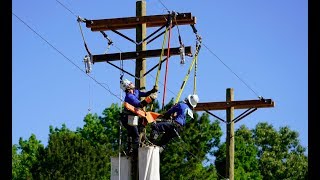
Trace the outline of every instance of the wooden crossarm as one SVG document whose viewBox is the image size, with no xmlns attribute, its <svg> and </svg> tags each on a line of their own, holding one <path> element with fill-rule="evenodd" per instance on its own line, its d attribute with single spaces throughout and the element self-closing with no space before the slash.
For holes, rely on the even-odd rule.
<svg viewBox="0 0 320 180">
<path fill-rule="evenodd" d="M 157 49 L 153 50 L 149 50 L 137 52 L 129 52 L 117 53 L 109 54 L 93 55 L 92 58 L 94 63 L 97 62 L 114 61 L 118 60 L 122 60 L 137 59 L 141 58 L 160 57 L 161 55 L 162 49 Z M 179 55 L 179 47 L 175 48 L 170 48 L 170 56 L 177 55 Z M 189 46 L 185 47 L 185 54 L 192 54 L 191 47 L 192 46 Z M 166 55 L 168 50 L 169 49 L 164 49 L 164 54 Z"/>
<path fill-rule="evenodd" d="M 156 27 L 165 25 L 167 21 L 169 14 L 165 14 L 163 15 L 153 15 L 149 16 L 133 17 L 117 18 L 107 19 L 91 20 L 87 20 L 86 23 L 86 27 L 91 28 L 92 31 L 101 31 L 114 30 L 127 29 L 131 29 L 136 28 L 137 25 L 140 25 L 146 23 L 146 27 Z M 176 16 L 176 20 L 172 22 L 176 25 L 186 25 L 195 24 L 196 22 L 196 18 L 190 13 L 181 13 Z"/>
<path fill-rule="evenodd" d="M 195 106 L 194 111 L 217 110 L 226 110 L 227 108 L 234 107 L 234 109 L 239 109 L 258 108 L 267 108 L 274 107 L 275 105 L 274 101 L 270 99 L 265 99 L 263 100 L 246 100 L 240 101 L 222 102 L 208 102 L 198 103 L 196 107 Z"/>
</svg>

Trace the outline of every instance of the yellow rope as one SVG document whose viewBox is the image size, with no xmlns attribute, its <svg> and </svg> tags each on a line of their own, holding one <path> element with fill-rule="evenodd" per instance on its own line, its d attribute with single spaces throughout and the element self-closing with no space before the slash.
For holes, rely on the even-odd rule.
<svg viewBox="0 0 320 180">
<path fill-rule="evenodd" d="M 178 94 L 175 101 L 175 104 L 177 104 L 181 96 L 183 90 L 189 77 L 189 75 L 193 67 L 193 66 L 195 63 L 197 59 L 197 55 L 195 55 L 193 60 L 189 68 L 187 73 L 181 86 Z"/>
<path fill-rule="evenodd" d="M 168 29 L 171 25 L 167 27 L 165 31 L 164 38 L 162 46 L 162 50 L 159 60 L 158 69 L 156 77 L 155 86 L 158 86 L 159 78 L 160 75 L 162 58 L 164 54 L 164 48 L 166 40 L 166 37 Z M 150 111 L 154 110 L 153 109 L 153 104 L 151 104 Z"/>
<path fill-rule="evenodd" d="M 159 60 L 158 69 L 156 77 L 155 86 L 157 86 L 159 81 L 159 77 L 161 69 L 161 64 L 163 63 L 161 63 L 163 55 L 164 55 L 164 46 L 166 41 L 166 37 L 168 28 L 166 28 L 164 36 L 164 38 L 162 46 L 162 50 Z"/>
</svg>

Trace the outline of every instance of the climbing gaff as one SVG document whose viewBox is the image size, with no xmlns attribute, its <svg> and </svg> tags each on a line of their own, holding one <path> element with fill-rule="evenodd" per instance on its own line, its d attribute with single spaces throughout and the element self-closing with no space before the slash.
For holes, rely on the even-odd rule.
<svg viewBox="0 0 320 180">
<path fill-rule="evenodd" d="M 92 63 L 91 59 L 89 55 L 86 55 L 84 58 L 84 60 L 86 72 L 88 74 L 91 72 L 92 68 Z"/>
</svg>

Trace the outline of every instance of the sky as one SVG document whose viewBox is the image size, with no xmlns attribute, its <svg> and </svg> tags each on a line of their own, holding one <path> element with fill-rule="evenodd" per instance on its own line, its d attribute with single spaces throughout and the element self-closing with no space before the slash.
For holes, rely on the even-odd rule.
<svg viewBox="0 0 320 180">
<path fill-rule="evenodd" d="M 292 130 L 298 132 L 300 143 L 308 149 L 308 53 L 308 23 L 308 2 L 300 0 L 279 0 L 257 1 L 253 0 L 237 1 L 192 1 L 146 0 L 147 15 L 161 15 L 169 12 L 190 13 L 197 18 L 195 26 L 202 39 L 202 46 L 198 56 L 197 83 L 196 89 L 201 102 L 215 102 L 226 101 L 226 88 L 234 88 L 234 101 L 247 100 L 257 100 L 259 95 L 266 99 L 271 99 L 276 103 L 274 108 L 260 108 L 234 125 L 236 129 L 242 125 L 252 129 L 260 122 L 270 123 L 276 130 L 287 125 Z M 84 125 L 83 119 L 89 112 L 102 115 L 103 110 L 113 103 L 120 104 L 123 93 L 120 88 L 119 82 L 121 71 L 104 62 L 96 63 L 92 66 L 92 72 L 86 75 L 83 60 L 87 54 L 77 19 L 78 16 L 91 20 L 130 17 L 135 16 L 136 1 L 123 0 L 113 1 L 78 1 L 56 0 L 43 1 L 39 0 L 23 1 L 12 0 L 12 144 L 18 144 L 20 136 L 26 141 L 33 133 L 46 146 L 48 142 L 49 126 L 60 128 L 64 123 L 71 131 Z M 92 54 L 117 53 L 135 51 L 135 44 L 110 31 L 104 31 L 114 43 L 109 48 L 106 39 L 98 32 L 92 32 L 84 23 L 80 23 L 85 40 Z M 176 97 L 192 60 L 187 56 L 185 65 L 180 64 L 179 56 L 170 56 L 168 65 L 167 84 L 165 103 Z M 184 44 L 195 49 L 195 35 L 189 25 L 181 25 L 172 29 L 170 47 L 179 47 L 178 31 Z M 193 70 L 182 93 L 181 99 L 193 92 Z M 158 101 L 162 104 L 165 70 L 164 65 L 160 74 Z M 147 49 L 162 49 L 163 35 L 147 45 Z M 157 71 L 153 70 L 146 78 L 147 90 L 154 86 Z M 135 60 L 124 60 L 123 68 L 134 75 L 135 69 Z M 147 71 L 158 63 L 160 57 L 147 59 Z M 135 40 L 135 29 L 120 30 L 120 32 Z M 226 118 L 225 111 L 210 111 L 222 119 Z M 158 28 L 147 28 L 147 35 L 153 32 Z M 234 110 L 235 117 L 246 110 Z M 125 73 L 124 78 L 134 81 L 133 77 Z M 221 128 L 225 133 L 225 124 L 221 123 Z M 115 65 L 120 66 L 120 61 L 115 61 Z"/>
</svg>

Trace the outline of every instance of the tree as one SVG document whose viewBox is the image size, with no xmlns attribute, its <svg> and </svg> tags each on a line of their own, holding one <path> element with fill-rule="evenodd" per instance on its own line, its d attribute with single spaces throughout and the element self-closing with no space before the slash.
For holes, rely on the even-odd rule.
<svg viewBox="0 0 320 180">
<path fill-rule="evenodd" d="M 117 104 L 113 104 L 102 112 L 102 117 L 95 114 L 87 114 L 84 119 L 85 125 L 75 131 L 69 130 L 64 123 L 61 128 L 49 127 L 50 131 L 48 145 L 45 149 L 33 134 L 26 142 L 20 138 L 19 145 L 13 145 L 12 150 L 13 179 L 110 179 L 111 168 L 110 157 L 114 157 L 125 148 L 126 143 L 119 144 L 126 141 L 126 132 L 124 128 L 120 129 L 121 125 L 119 121 L 121 109 Z M 255 129 L 250 130 L 243 125 L 235 131 L 235 179 L 307 179 L 308 175 L 307 157 L 304 153 L 306 149 L 299 144 L 298 133 L 291 130 L 287 127 L 281 127 L 278 132 L 270 125 L 266 123 L 258 123 Z M 197 179 L 201 180 L 212 179 L 221 179 L 225 177 L 226 151 L 226 144 L 219 141 L 223 133 L 218 120 L 211 121 L 207 112 L 200 115 L 194 113 L 194 119 L 188 118 L 186 125 L 180 135 L 181 139 L 176 138 L 168 144 L 166 149 L 160 156 L 160 167 L 161 179 Z M 158 101 L 154 102 L 154 111 L 163 113 L 173 105 L 173 98 L 163 109 L 159 109 Z M 215 156 L 214 164 L 209 160 L 211 155 Z M 147 124 L 147 133 L 149 127 Z"/>
<path fill-rule="evenodd" d="M 264 178 L 265 179 L 306 179 L 308 176 L 308 165 L 307 156 L 303 153 L 307 150 L 300 145 L 298 138 L 299 134 L 296 132 L 289 129 L 289 127 L 280 127 L 279 131 L 276 131 L 273 126 L 266 123 L 258 123 L 253 131 L 254 133 L 254 139 L 257 147 L 259 151 L 258 152 L 260 171 Z"/>
<path fill-rule="evenodd" d="M 307 157 L 304 155 L 305 149 L 299 144 L 298 133 L 290 130 L 288 127 L 281 127 L 279 131 L 276 131 L 273 126 L 266 123 L 258 123 L 255 129 L 250 130 L 246 127 L 244 125 L 235 131 L 235 179 L 267 179 L 265 180 L 274 179 L 306 179 L 308 175 Z M 215 158 L 216 156 L 215 164 L 219 174 L 225 175 L 226 151 L 226 145 L 224 143 L 219 146 L 219 149 L 214 152 Z"/>
<path fill-rule="evenodd" d="M 254 141 L 252 132 L 245 126 L 243 124 L 235 133 L 235 140 L 237 145 L 235 148 L 235 159 L 237 159 L 237 161 L 235 161 L 235 167 L 237 167 L 237 169 L 235 172 L 235 179 L 253 179 L 257 180 L 262 179 L 262 175 L 260 174 L 259 167 L 259 163 L 257 158 L 256 157 L 258 150 L 258 149 L 255 145 L 255 141 Z"/>
<path fill-rule="evenodd" d="M 32 179 L 32 171 L 34 166 L 37 162 L 39 158 L 39 153 L 43 151 L 44 149 L 43 145 L 39 143 L 42 141 L 37 140 L 35 135 L 33 133 L 28 140 L 23 140 L 21 137 L 19 140 L 19 145 L 13 145 L 12 150 L 12 178 L 15 179 Z"/>
<path fill-rule="evenodd" d="M 110 108 L 106 108 L 103 112 L 104 117 L 100 117 L 95 114 L 87 114 L 84 120 L 85 123 L 83 128 L 78 128 L 75 132 L 68 129 L 64 123 L 61 128 L 54 128 L 50 125 L 50 131 L 48 145 L 41 153 L 39 152 L 41 155 L 33 165 L 28 169 L 31 169 L 28 177 L 32 177 L 36 179 L 63 179 L 67 178 L 76 179 L 110 179 L 110 170 L 111 168 L 110 157 L 117 155 L 119 148 L 119 115 L 120 109 L 116 104 L 112 104 Z M 18 153 L 13 154 L 13 164 L 19 164 Z M 12 146 L 15 153 L 16 146 Z M 16 177 L 22 177 L 19 173 Z M 14 171 L 19 171 L 16 167 Z M 20 167 L 26 167 L 25 165 Z"/>
<path fill-rule="evenodd" d="M 100 144 L 93 144 L 88 140 L 82 137 L 80 133 L 71 131 L 63 125 L 61 129 L 56 128 L 55 130 L 50 126 L 50 131 L 49 142 L 43 157 L 39 163 L 37 169 L 33 174 L 36 179 L 101 179 L 110 179 L 110 173 L 109 168 L 110 164 L 108 156 L 109 155 L 107 146 Z"/>
</svg>

